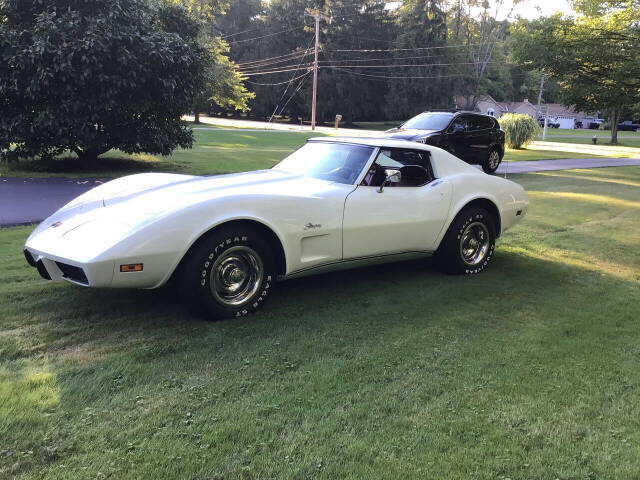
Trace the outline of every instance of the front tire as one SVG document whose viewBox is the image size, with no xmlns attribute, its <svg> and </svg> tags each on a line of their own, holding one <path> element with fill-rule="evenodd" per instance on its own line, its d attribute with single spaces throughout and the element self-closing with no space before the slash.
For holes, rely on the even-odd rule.
<svg viewBox="0 0 640 480">
<path fill-rule="evenodd" d="M 245 316 L 258 310 L 263 305 L 273 288 L 276 272 L 271 247 L 267 241 L 250 228 L 223 228 L 208 235 L 195 246 L 185 259 L 179 271 L 178 282 L 179 293 L 184 303 L 195 311 L 211 319 Z"/>
<path fill-rule="evenodd" d="M 476 274 L 481 272 L 487 267 L 493 256 L 496 236 L 495 223 L 486 210 L 476 207 L 469 207 L 460 212 L 452 222 L 435 256 L 436 264 L 442 272 L 453 274 Z"/>
<path fill-rule="evenodd" d="M 500 152 L 498 148 L 493 148 L 489 150 L 487 157 L 483 163 L 482 162 L 482 167 L 485 173 L 491 174 L 495 172 L 499 166 L 501 162 L 502 158 Z"/>
</svg>

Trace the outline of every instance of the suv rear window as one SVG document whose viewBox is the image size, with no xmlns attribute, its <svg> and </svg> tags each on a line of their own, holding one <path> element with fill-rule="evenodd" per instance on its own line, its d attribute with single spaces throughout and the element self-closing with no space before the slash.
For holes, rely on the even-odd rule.
<svg viewBox="0 0 640 480">
<path fill-rule="evenodd" d="M 470 115 L 468 121 L 468 127 L 469 131 L 474 131 L 491 129 L 494 127 L 494 123 L 493 119 L 485 116 L 475 115 Z"/>
</svg>

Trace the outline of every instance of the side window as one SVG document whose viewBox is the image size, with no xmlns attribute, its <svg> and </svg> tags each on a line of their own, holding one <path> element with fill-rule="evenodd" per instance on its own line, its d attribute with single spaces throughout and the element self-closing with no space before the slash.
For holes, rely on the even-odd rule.
<svg viewBox="0 0 640 480">
<path fill-rule="evenodd" d="M 480 117 L 483 130 L 494 129 L 495 121 L 493 118 L 485 117 Z"/>
<path fill-rule="evenodd" d="M 382 148 L 360 185 L 379 187 L 386 178 L 385 170 L 390 169 L 399 170 L 401 174 L 401 181 L 397 183 L 392 183 L 387 186 L 394 187 L 411 187 L 420 186 L 430 182 L 434 179 L 428 152 L 426 151 L 401 149 L 392 149 Z"/>
<path fill-rule="evenodd" d="M 484 121 L 489 119 L 479 116 L 470 116 L 468 123 L 468 130 L 473 132 L 474 131 L 478 131 L 483 130 L 489 128 L 488 123 Z"/>
<path fill-rule="evenodd" d="M 461 117 L 458 117 L 454 120 L 449 128 L 449 133 L 462 133 L 466 131 L 467 131 L 467 121 L 466 117 L 459 116 Z"/>
</svg>

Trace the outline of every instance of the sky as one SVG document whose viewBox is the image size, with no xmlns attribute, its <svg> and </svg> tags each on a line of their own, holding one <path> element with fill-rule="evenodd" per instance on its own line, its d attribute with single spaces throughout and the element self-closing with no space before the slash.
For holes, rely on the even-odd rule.
<svg viewBox="0 0 640 480">
<path fill-rule="evenodd" d="M 570 0 L 522 0 L 517 4 L 513 10 L 512 17 L 519 16 L 529 19 L 534 19 L 543 16 L 548 16 L 558 12 L 561 12 L 565 14 L 570 14 L 573 12 Z M 501 16 L 507 15 L 513 6 L 513 0 L 505 0 L 504 5 L 500 12 Z"/>
<path fill-rule="evenodd" d="M 535 19 L 541 16 L 548 16 L 560 12 L 566 14 L 570 14 L 574 11 L 571 6 L 571 0 L 520 0 L 514 8 L 513 0 L 504 0 L 502 7 L 498 13 L 498 17 L 501 21 L 507 15 L 511 12 L 511 18 L 518 16 L 528 19 Z M 388 9 L 394 9 L 399 7 L 402 3 L 401 1 L 390 1 L 386 4 Z"/>
</svg>

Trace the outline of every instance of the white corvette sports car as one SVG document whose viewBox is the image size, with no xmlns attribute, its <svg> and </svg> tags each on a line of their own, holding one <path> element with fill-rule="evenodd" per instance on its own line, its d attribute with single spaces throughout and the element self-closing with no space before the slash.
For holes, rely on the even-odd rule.
<svg viewBox="0 0 640 480">
<path fill-rule="evenodd" d="M 491 260 L 497 236 L 523 218 L 530 203 L 524 190 L 516 183 L 484 173 L 439 148 L 401 140 L 358 138 L 313 138 L 270 170 L 206 177 L 155 173 L 134 175 L 116 179 L 82 194 L 41 223 L 26 240 L 25 259 L 46 279 L 63 280 L 87 287 L 159 288 L 173 278 L 187 304 L 212 317 L 241 316 L 257 310 L 269 296 L 275 280 L 365 264 L 434 255 L 437 265 L 446 272 L 468 274 L 480 273 Z"/>
</svg>

